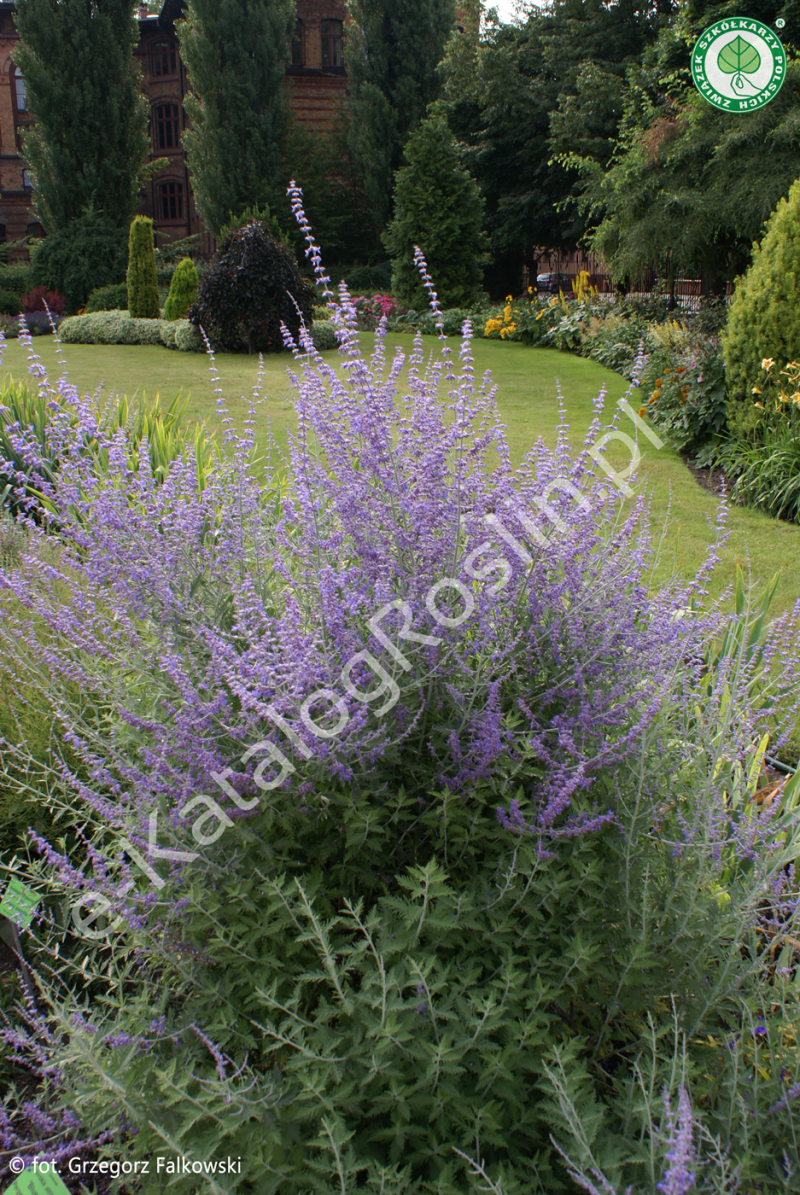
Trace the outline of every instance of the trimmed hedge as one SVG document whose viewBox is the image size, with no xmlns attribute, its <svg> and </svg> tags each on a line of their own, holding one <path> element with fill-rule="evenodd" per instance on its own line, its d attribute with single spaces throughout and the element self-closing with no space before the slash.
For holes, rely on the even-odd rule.
<svg viewBox="0 0 800 1195">
<path fill-rule="evenodd" d="M 206 346 L 201 333 L 187 318 L 175 321 L 162 321 L 168 327 L 164 335 L 169 335 L 169 329 L 174 330 L 174 339 L 176 348 L 182 351 L 200 352 L 205 351 Z"/>
<path fill-rule="evenodd" d="M 169 321 L 165 319 L 158 322 L 162 325 L 160 330 L 161 336 L 161 342 L 165 347 L 176 350 L 177 346 L 175 336 L 175 329 L 177 321 Z"/>
<path fill-rule="evenodd" d="M 137 319 L 130 316 L 127 311 L 115 310 L 88 313 L 63 320 L 59 328 L 59 336 L 64 343 L 99 344 L 154 344 L 186 351 L 203 351 L 204 345 L 200 333 L 187 320 L 169 321 L 158 319 Z"/>
<path fill-rule="evenodd" d="M 336 348 L 338 344 L 335 325 L 329 320 L 320 320 L 313 323 L 311 330 L 311 335 L 315 348 L 320 352 Z"/>
<path fill-rule="evenodd" d="M 29 291 L 32 287 L 32 266 L 30 262 L 20 261 L 8 264 L 0 265 L 0 290 L 4 293 L 12 293 L 21 296 Z"/>
<path fill-rule="evenodd" d="M 14 316 L 18 315 L 21 309 L 21 296 L 12 291 L 8 291 L 4 289 L 0 289 L 0 314 L 10 316 Z"/>
<path fill-rule="evenodd" d="M 86 305 L 87 314 L 100 311 L 127 310 L 127 283 L 120 283 L 97 288 L 91 292 Z"/>
</svg>

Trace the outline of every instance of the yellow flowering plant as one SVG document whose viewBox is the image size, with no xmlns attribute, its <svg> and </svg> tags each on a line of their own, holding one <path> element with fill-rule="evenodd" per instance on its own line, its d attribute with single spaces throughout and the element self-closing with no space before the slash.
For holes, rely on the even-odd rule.
<svg viewBox="0 0 800 1195">
<path fill-rule="evenodd" d="M 790 362 L 781 370 L 774 358 L 763 358 L 761 364 L 761 373 L 757 382 L 751 389 L 751 396 L 755 406 L 769 416 L 792 417 L 795 413 L 792 408 L 800 410 L 800 361 Z"/>
<path fill-rule="evenodd" d="M 502 308 L 487 319 L 484 326 L 484 334 L 485 338 L 518 341 L 532 345 L 546 342 L 551 331 L 563 316 L 559 306 L 559 300 L 555 295 L 547 305 L 542 305 L 529 287 L 527 295 L 516 299 L 508 295 Z"/>
<path fill-rule="evenodd" d="M 745 435 L 741 430 L 731 443 L 725 464 L 727 471 L 736 478 L 732 493 L 736 500 L 763 510 L 774 517 L 800 525 L 800 361 L 791 361 L 781 369 L 773 358 L 763 358 L 760 378 L 751 389 L 753 419 Z"/>
</svg>

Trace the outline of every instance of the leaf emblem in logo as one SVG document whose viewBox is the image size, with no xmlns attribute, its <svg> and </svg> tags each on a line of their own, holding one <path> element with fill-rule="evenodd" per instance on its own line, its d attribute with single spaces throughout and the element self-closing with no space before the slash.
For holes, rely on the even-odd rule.
<svg viewBox="0 0 800 1195">
<path fill-rule="evenodd" d="M 731 82 L 733 88 L 738 91 L 742 90 L 747 82 L 744 78 L 744 74 L 752 74 L 759 70 L 761 59 L 757 49 L 748 41 L 738 36 L 722 48 L 718 58 L 718 68 L 725 74 L 733 75 Z"/>
</svg>

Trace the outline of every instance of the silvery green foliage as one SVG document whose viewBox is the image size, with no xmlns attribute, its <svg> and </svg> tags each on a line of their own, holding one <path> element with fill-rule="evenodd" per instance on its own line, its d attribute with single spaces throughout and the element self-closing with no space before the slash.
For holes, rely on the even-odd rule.
<svg viewBox="0 0 800 1195">
<path fill-rule="evenodd" d="M 692 1120 L 700 1191 L 721 1192 L 738 1168 L 749 1182 L 779 1182 L 800 1074 L 798 1056 L 784 1036 L 797 1007 L 790 974 L 762 980 L 773 956 L 767 909 L 785 906 L 784 934 L 790 932 L 796 891 L 780 891 L 782 874 L 798 848 L 797 814 L 772 819 L 770 851 L 739 863 L 721 902 L 713 799 L 714 725 L 702 732 L 665 710 L 665 724 L 644 738 L 638 755 L 605 779 L 617 792 L 619 825 L 573 838 L 552 859 L 543 859 L 529 835 L 508 836 L 492 815 L 505 776 L 481 790 L 482 805 L 432 801 L 420 820 L 448 832 L 435 860 L 410 868 L 371 905 L 332 890 L 320 869 L 288 866 L 314 833 L 280 815 L 241 823 L 231 841 L 221 841 L 180 889 L 181 928 L 167 936 L 143 923 L 117 938 L 112 952 L 91 946 L 61 964 L 60 990 L 49 985 L 48 1041 L 35 1023 L 10 1043 L 22 1058 L 45 1045 L 47 1061 L 61 1073 L 67 1105 L 79 1110 L 88 1139 L 117 1127 L 120 1108 L 135 1133 L 124 1154 L 137 1159 L 177 1147 L 200 1165 L 219 1156 L 247 1157 L 248 1172 L 218 1184 L 228 1192 L 334 1192 L 358 1187 L 455 1195 L 486 1189 L 470 1158 L 505 1195 L 574 1190 L 550 1138 L 601 1191 L 595 1170 L 618 1190 L 650 1195 L 674 1172 L 665 1099 L 690 1091 L 703 1116 Z M 653 805 L 652 783 L 675 775 L 671 801 Z M 396 822 L 411 803 L 401 790 L 393 803 Z M 46 964 L 53 931 L 42 930 L 40 961 Z M 762 1025 L 755 1012 L 765 1001 L 772 1010 Z M 687 843 L 681 816 L 697 829 Z M 664 731 L 677 736 L 664 755 Z M 683 1109 L 684 1155 L 690 1157 Z M 162 1190 L 153 1178 L 142 1191 Z"/>
<path fill-rule="evenodd" d="M 168 322 L 157 319 L 138 319 L 130 316 L 126 310 L 87 313 L 69 317 L 59 325 L 59 336 L 64 343 L 106 344 L 163 344 L 161 324 Z"/>
<path fill-rule="evenodd" d="M 202 335 L 187 319 L 172 321 L 161 319 L 137 319 L 130 316 L 126 310 L 93 312 L 69 317 L 59 324 L 59 336 L 64 343 L 95 344 L 156 344 L 185 351 L 204 351 Z"/>
<path fill-rule="evenodd" d="M 73 755 L 55 752 L 40 765 L 42 800 L 66 828 L 30 838 L 41 855 L 26 874 L 48 894 L 47 913 L 29 936 L 43 1010 L 25 1009 L 3 1035 L 15 1058 L 58 1080 L 61 1101 L 82 1120 L 72 1143 L 100 1142 L 135 1159 L 178 1148 L 199 1165 L 221 1156 L 248 1158 L 248 1172 L 213 1179 L 212 1190 L 288 1195 L 301 1191 L 524 1195 L 576 1189 L 550 1135 L 575 1162 L 652 1195 L 649 1174 L 666 1183 L 669 1160 L 649 1132 L 682 1084 L 710 1132 L 754 1184 L 778 1180 L 800 1070 L 783 1028 L 795 1005 L 797 815 L 787 797 L 762 812 L 750 791 L 753 753 L 766 728 L 797 709 L 794 625 L 741 605 L 733 619 L 693 611 L 706 579 L 652 593 L 645 503 L 626 506 L 561 432 L 555 452 L 538 443 L 518 470 L 512 468 L 489 381 L 475 384 L 467 329 L 457 358 L 446 348 L 428 364 L 418 337 L 407 365 L 386 360 L 383 327 L 368 358 L 360 350 L 355 309 L 345 291 L 329 307 L 340 340 L 341 372 L 328 366 L 303 328 L 291 377 L 299 419 L 288 465 L 253 461 L 255 407 L 241 437 L 226 424 L 223 453 L 202 484 L 189 452 L 157 475 L 146 452 L 132 465 L 122 438 L 63 382 L 51 387 L 53 441 L 71 467 L 43 486 L 64 546 L 45 568 L 33 540 L 12 571 L 0 571 L 0 660 L 47 702 Z M 574 1060 L 602 1130 L 591 1161 L 575 1151 L 550 1079 L 558 1053 Z M 567 478 L 585 502 L 554 498 L 559 533 L 541 543 L 524 521 L 555 478 Z M 76 935 L 69 906 L 90 890 L 108 899 L 109 943 Z M 340 734 L 319 738 L 297 711 L 324 687 L 348 715 Z M 25 1108 L 10 1106 L 3 1126 L 10 1149 L 71 1149 L 70 1133 L 24 1143 Z M 432 588 L 458 577 L 475 606 L 468 620 L 443 601 L 436 619 L 428 599 Z M 370 624 L 377 611 L 401 599 L 421 640 L 399 640 L 403 619 L 387 615 L 383 641 Z M 644 1102 L 628 1098 L 642 1056 L 654 1055 Z M 488 533 L 506 511 L 524 556 Z M 675 1024 L 687 1043 L 687 1075 L 674 1071 Z M 204 831 L 190 805 L 216 794 Z M 105 454 L 102 472 L 79 449 L 89 440 Z M 164 1190 L 155 1174 L 143 1191 Z"/>
<path fill-rule="evenodd" d="M 181 351 L 190 352 L 201 352 L 206 350 L 201 331 L 186 318 L 173 322 L 175 347 Z M 169 348 L 168 339 L 169 333 L 164 328 L 164 340 Z"/>
</svg>

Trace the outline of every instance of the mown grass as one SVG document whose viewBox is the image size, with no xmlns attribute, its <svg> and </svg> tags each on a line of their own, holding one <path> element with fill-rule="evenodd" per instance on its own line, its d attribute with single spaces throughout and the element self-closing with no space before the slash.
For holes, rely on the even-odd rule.
<svg viewBox="0 0 800 1195">
<path fill-rule="evenodd" d="M 581 443 L 592 418 L 592 403 L 601 387 L 606 387 L 608 413 L 628 387 L 624 379 L 594 363 L 565 353 L 478 339 L 474 344 L 476 374 L 491 371 L 514 462 L 519 462 L 538 437 L 552 445 L 559 417 L 558 392 L 563 394 L 573 444 Z M 64 345 L 71 380 L 82 392 L 125 393 L 132 399 L 143 392 L 169 402 L 180 389 L 188 397 L 187 418 L 205 421 L 210 429 L 218 429 L 217 399 L 205 356 L 179 353 L 154 346 L 94 346 Z M 676 453 L 667 447 L 657 451 L 645 442 L 640 484 L 651 490 L 655 517 L 668 521 L 657 578 L 676 572 L 692 576 L 705 555 L 717 509 L 717 498 L 699 486 Z M 730 519 L 730 535 L 711 590 L 717 594 L 733 581 L 737 564 L 763 582 L 782 570 L 774 609 L 783 609 L 800 599 L 800 529 L 746 508 L 733 508 Z M 263 403 L 259 409 L 260 432 L 270 427 L 279 447 L 286 448 L 288 434 L 296 422 L 287 370 L 292 360 L 283 354 L 264 359 Z M 258 366 L 257 357 L 221 354 L 217 358 L 222 395 L 236 423 L 243 423 Z M 27 368 L 23 348 L 13 340 L 5 349 L 1 374 L 21 377 Z M 54 378 L 59 374 L 52 338 L 40 337 L 33 345 Z M 410 335 L 389 335 L 388 350 L 411 348 Z M 608 457 L 623 466 L 626 454 L 610 445 Z M 434 351 L 437 342 L 426 337 L 425 348 Z M 336 352 L 325 355 L 333 364 Z"/>
</svg>

